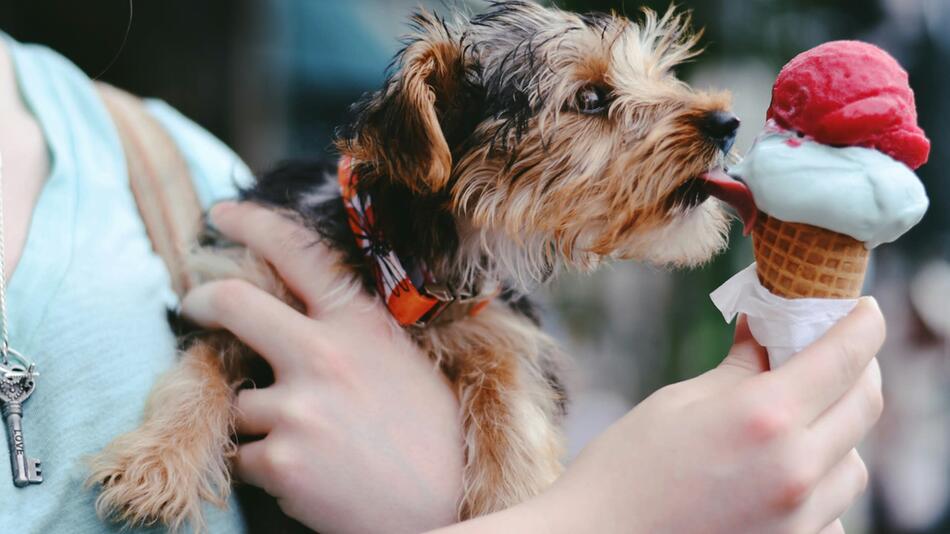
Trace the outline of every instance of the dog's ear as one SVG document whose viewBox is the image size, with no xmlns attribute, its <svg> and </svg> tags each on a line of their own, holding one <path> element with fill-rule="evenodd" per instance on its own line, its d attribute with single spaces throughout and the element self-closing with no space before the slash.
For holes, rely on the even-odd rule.
<svg viewBox="0 0 950 534">
<path fill-rule="evenodd" d="M 453 112 L 458 106 L 459 91 L 464 79 L 465 69 L 460 41 L 443 21 L 425 12 L 419 12 L 411 19 L 416 33 L 408 38 L 406 47 L 397 55 L 392 72 L 383 89 L 373 94 L 360 106 L 353 136 L 343 145 L 356 159 L 372 163 L 391 179 L 406 183 L 412 190 L 423 193 L 439 191 L 446 186 L 452 171 L 452 156 L 443 125 L 450 123 Z"/>
</svg>

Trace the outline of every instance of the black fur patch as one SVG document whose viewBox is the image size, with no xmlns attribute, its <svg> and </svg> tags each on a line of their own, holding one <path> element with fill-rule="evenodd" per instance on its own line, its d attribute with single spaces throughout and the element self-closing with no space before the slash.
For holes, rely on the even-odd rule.
<svg viewBox="0 0 950 534">
<path fill-rule="evenodd" d="M 510 289 L 504 289 L 498 298 L 504 302 L 514 311 L 524 316 L 537 326 L 541 326 L 541 320 L 539 311 L 536 305 L 528 296 Z"/>
<path fill-rule="evenodd" d="M 307 198 L 322 187 L 336 188 L 337 164 L 327 159 L 290 160 L 281 164 L 262 176 L 251 186 L 241 190 L 239 199 L 294 212 L 298 217 L 300 222 L 314 231 L 332 248 L 343 252 L 346 262 L 361 272 L 365 270 L 365 259 L 358 247 L 348 225 L 346 212 L 339 194 L 330 196 L 324 201 L 320 203 L 309 202 Z"/>
</svg>

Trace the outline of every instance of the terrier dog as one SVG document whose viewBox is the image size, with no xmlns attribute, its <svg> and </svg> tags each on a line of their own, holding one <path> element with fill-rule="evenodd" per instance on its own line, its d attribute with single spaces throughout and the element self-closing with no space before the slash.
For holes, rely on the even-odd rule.
<svg viewBox="0 0 950 534">
<path fill-rule="evenodd" d="M 460 519 L 511 507 L 545 489 L 561 472 L 562 441 L 559 426 L 565 403 L 555 342 L 542 332 L 525 294 L 563 269 L 591 270 L 608 259 L 634 259 L 661 265 L 693 266 L 725 248 L 728 218 L 720 203 L 707 195 L 698 177 L 722 164 L 738 128 L 727 94 L 695 91 L 674 76 L 673 67 L 697 54 L 688 14 L 645 12 L 640 23 L 607 14 L 578 15 L 522 0 L 492 2 L 487 13 L 449 21 L 422 11 L 411 17 L 413 33 L 395 60 L 384 86 L 355 105 L 356 121 L 338 140 L 341 162 L 287 165 L 259 179 L 241 197 L 291 214 L 342 255 L 339 289 L 321 309 L 328 308 L 365 289 L 387 304 L 394 319 L 445 372 L 460 399 L 466 456 Z M 200 524 L 202 499 L 223 502 L 230 489 L 229 460 L 234 451 L 234 385 L 245 383 L 259 357 L 228 332 L 206 332 L 190 337 L 179 365 L 155 387 L 141 428 L 119 437 L 93 461 L 91 480 L 102 487 L 96 504 L 101 514 L 135 524 L 163 523 L 175 529 L 190 519 Z M 299 306 L 266 263 L 240 248 L 211 240 L 197 253 L 207 279 L 243 278 Z"/>
</svg>

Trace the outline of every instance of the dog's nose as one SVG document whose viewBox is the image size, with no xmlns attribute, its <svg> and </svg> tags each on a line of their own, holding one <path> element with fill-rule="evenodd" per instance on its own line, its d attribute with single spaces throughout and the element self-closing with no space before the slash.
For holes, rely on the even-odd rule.
<svg viewBox="0 0 950 534">
<path fill-rule="evenodd" d="M 724 153 L 728 153 L 735 141 L 737 130 L 740 124 L 739 118 L 730 112 L 722 111 L 713 111 L 704 115 L 700 122 L 700 128 L 704 134 L 708 136 Z"/>
</svg>

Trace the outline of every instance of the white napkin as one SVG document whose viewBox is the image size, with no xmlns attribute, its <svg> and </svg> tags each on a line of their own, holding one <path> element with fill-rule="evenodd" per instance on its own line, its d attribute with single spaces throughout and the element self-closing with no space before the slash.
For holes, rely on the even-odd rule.
<svg viewBox="0 0 950 534">
<path fill-rule="evenodd" d="M 821 337 L 840 319 L 849 313 L 857 303 L 857 299 L 832 299 L 814 298 L 788 299 L 774 295 L 761 285 L 756 274 L 756 265 L 754 263 L 735 275 L 710 294 L 710 298 L 723 315 L 726 321 L 731 322 L 740 312 L 747 315 L 750 330 L 755 339 L 768 350 L 770 365 L 773 369 L 787 361 L 790 357 Z"/>
</svg>

